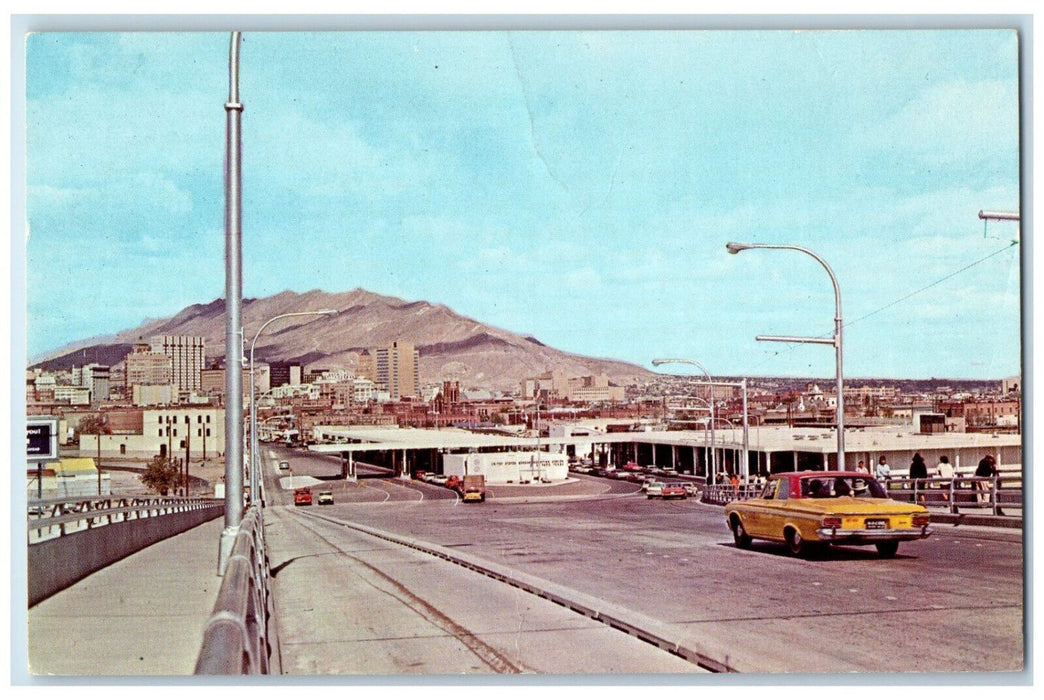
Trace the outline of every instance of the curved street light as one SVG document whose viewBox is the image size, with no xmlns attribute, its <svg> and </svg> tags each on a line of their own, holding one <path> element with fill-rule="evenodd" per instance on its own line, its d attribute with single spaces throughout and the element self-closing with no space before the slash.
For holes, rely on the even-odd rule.
<svg viewBox="0 0 1044 700">
<path fill-rule="evenodd" d="M 257 340 L 266 327 L 275 321 L 290 317 L 305 316 L 334 315 L 339 313 L 331 308 L 315 311 L 292 312 L 278 315 L 267 320 L 256 332 L 250 345 L 249 362 L 250 390 L 250 450 L 251 454 L 250 467 L 251 502 L 257 501 L 258 483 L 257 436 L 256 409 L 254 351 Z"/>
<path fill-rule="evenodd" d="M 652 360 L 652 364 L 655 366 L 672 363 L 685 364 L 695 366 L 702 371 L 706 376 L 710 390 L 709 394 L 710 398 L 709 404 L 710 408 L 711 434 L 711 465 L 712 479 L 717 477 L 717 463 L 715 443 L 714 422 L 714 401 L 713 380 L 707 370 L 698 362 L 694 360 L 674 358 L 661 358 Z"/>
<path fill-rule="evenodd" d="M 713 428 L 713 421 L 706 419 L 702 419 L 704 435 L 705 460 L 709 461 L 709 451 L 714 448 L 708 446 L 707 436 L 708 430 Z M 693 395 L 695 396 L 678 397 L 685 400 L 694 399 L 701 401 L 706 405 L 711 413 L 713 412 L 712 402 L 707 399 Z M 679 409 L 671 409 L 674 410 L 680 410 L 684 411 L 689 409 L 683 406 Z M 669 401 L 671 397 L 667 396 L 667 405 L 669 408 Z"/>
<path fill-rule="evenodd" d="M 835 301 L 834 335 L 832 339 L 778 336 L 756 336 L 756 340 L 795 343 L 816 343 L 833 345 L 835 349 L 837 405 L 836 423 L 837 437 L 837 470 L 843 470 L 845 466 L 844 419 L 843 374 L 842 311 L 840 289 L 836 276 L 827 262 L 815 252 L 799 246 L 784 244 L 764 244 L 728 242 L 725 247 L 730 254 L 737 254 L 743 250 L 759 248 L 795 250 L 809 255 L 822 265 L 829 275 L 834 289 Z"/>
</svg>

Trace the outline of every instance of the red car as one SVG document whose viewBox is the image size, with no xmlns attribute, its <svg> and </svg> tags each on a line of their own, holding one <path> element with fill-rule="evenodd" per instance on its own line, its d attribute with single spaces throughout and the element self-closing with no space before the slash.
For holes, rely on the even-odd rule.
<svg viewBox="0 0 1044 700">
<path fill-rule="evenodd" d="M 294 502 L 295 506 L 306 505 L 312 505 L 312 494 L 310 488 L 306 487 L 301 487 L 294 490 Z"/>
<path fill-rule="evenodd" d="M 666 484 L 661 490 L 660 497 L 666 500 L 667 499 L 676 498 L 684 500 L 687 498 L 687 492 L 683 484 L 671 483 L 673 484 Z"/>
</svg>

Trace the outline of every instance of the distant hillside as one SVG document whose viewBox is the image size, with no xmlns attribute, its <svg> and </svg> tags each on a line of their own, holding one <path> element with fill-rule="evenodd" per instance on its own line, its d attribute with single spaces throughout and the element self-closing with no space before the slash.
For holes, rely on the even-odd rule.
<svg viewBox="0 0 1044 700">
<path fill-rule="evenodd" d="M 284 313 L 324 309 L 336 309 L 336 316 L 294 317 L 272 323 L 258 339 L 254 354 L 258 361 L 296 361 L 312 368 L 356 368 L 360 350 L 397 341 L 413 343 L 419 349 L 421 383 L 458 379 L 462 387 L 515 390 L 523 378 L 551 370 L 561 370 L 572 376 L 606 373 L 614 383 L 624 385 L 648 379 L 653 374 L 638 366 L 614 360 L 585 357 L 550 348 L 532 337 L 524 337 L 457 314 L 445 306 L 378 295 L 361 289 L 340 293 L 329 293 L 319 290 L 302 293 L 287 291 L 265 298 L 243 300 L 243 329 L 248 345 L 264 321 Z M 35 364 L 57 370 L 94 362 L 113 365 L 128 353 L 133 343 L 159 334 L 203 336 L 208 358 L 224 357 L 225 307 L 223 298 L 206 303 L 189 306 L 171 318 L 151 320 L 136 328 L 62 348 L 57 354 Z"/>
</svg>

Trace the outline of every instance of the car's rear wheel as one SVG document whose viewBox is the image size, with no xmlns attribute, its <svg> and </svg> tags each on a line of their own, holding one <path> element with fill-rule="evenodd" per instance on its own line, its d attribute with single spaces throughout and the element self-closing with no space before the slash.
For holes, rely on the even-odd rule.
<svg viewBox="0 0 1044 700">
<path fill-rule="evenodd" d="M 800 533 L 794 529 L 789 529 L 786 534 L 786 543 L 791 554 L 795 556 L 801 556 L 808 553 L 808 545 L 803 539 Z"/>
<path fill-rule="evenodd" d="M 735 545 L 739 548 L 744 549 L 748 548 L 752 542 L 751 537 L 747 534 L 743 525 L 739 518 L 734 518 L 733 520 L 732 527 Z"/>
<path fill-rule="evenodd" d="M 881 558 L 895 558 L 899 545 L 898 541 L 886 541 L 876 543 L 876 548 Z"/>
</svg>

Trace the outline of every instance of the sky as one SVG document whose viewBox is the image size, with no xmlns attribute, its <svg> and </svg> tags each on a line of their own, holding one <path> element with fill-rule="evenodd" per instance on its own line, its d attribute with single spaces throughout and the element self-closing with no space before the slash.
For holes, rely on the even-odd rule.
<svg viewBox="0 0 1044 700">
<path fill-rule="evenodd" d="M 1018 37 L 1012 30 L 244 32 L 240 57 L 243 147 L 243 297 L 317 289 L 336 293 L 361 288 L 411 301 L 425 300 L 566 351 L 649 366 L 654 357 L 690 358 L 720 376 L 834 376 L 834 354 L 828 345 L 758 342 L 755 335 L 831 337 L 836 301 L 830 277 L 813 257 L 794 250 L 725 251 L 729 241 L 801 246 L 827 260 L 839 284 L 844 324 L 844 372 L 847 377 L 994 379 L 1020 373 L 1021 334 L 1019 226 L 979 220 L 979 210 L 1020 211 Z M 89 337 L 114 333 L 224 295 L 224 161 L 229 35 L 216 32 L 42 33 L 26 38 L 26 345 L 29 358 Z"/>
</svg>

